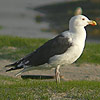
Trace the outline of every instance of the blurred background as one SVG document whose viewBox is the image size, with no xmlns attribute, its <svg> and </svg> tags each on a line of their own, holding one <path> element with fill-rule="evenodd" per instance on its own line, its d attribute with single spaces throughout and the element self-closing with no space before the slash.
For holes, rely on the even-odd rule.
<svg viewBox="0 0 100 100">
<path fill-rule="evenodd" d="M 0 0 L 0 35 L 10 35 L 23 37 L 38 38 L 51 38 L 60 33 L 66 30 L 68 30 L 68 26 L 69 20 L 75 13 L 78 8 L 80 8 L 82 13 L 87 16 L 91 19 L 95 20 L 98 24 L 97 26 L 91 27 L 93 26 L 88 26 L 87 31 L 88 34 L 87 35 L 88 40 L 95 40 L 99 41 L 100 37 L 100 0 Z"/>
</svg>

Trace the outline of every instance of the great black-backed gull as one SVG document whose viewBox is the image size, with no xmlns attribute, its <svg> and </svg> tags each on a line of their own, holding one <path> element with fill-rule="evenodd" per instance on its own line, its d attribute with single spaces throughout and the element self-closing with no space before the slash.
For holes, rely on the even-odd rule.
<svg viewBox="0 0 100 100">
<path fill-rule="evenodd" d="M 60 66 L 66 64 L 66 65 L 71 64 L 77 60 L 79 58 L 83 51 L 85 44 L 86 35 L 86 31 L 84 27 L 90 24 L 92 25 L 96 25 L 96 22 L 92 20 L 90 20 L 86 17 L 83 15 L 79 15 L 72 17 L 69 22 L 69 30 L 61 33 L 61 34 L 52 39 L 48 41 L 43 45 L 34 51 L 23 58 L 19 60 L 12 64 L 4 66 L 7 67 L 15 66 L 5 71 L 9 71 L 23 68 L 23 70 L 18 73 L 17 74 L 16 76 L 21 74 L 22 73 L 26 71 L 33 70 L 36 68 L 40 68 L 39 66 L 42 65 L 44 65 L 46 63 L 50 65 L 49 68 L 51 65 L 51 69 L 53 67 L 57 69 L 55 69 L 56 81 L 60 81 L 60 72 L 59 70 Z M 45 67 L 41 66 L 41 69 L 45 69 L 43 68 Z"/>
</svg>

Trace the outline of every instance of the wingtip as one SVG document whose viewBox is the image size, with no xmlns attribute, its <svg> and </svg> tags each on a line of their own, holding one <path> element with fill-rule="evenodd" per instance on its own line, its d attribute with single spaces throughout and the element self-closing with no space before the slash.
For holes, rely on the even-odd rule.
<svg viewBox="0 0 100 100">
<path fill-rule="evenodd" d="M 10 65 L 5 65 L 5 67 L 10 67 L 14 65 L 12 64 L 8 64 Z"/>
<path fill-rule="evenodd" d="M 9 67 L 9 65 L 5 65 L 7 66 L 3 66 L 5 67 Z"/>
<path fill-rule="evenodd" d="M 7 69 L 6 72 L 11 71 L 13 69 L 11 68 L 9 69 Z"/>
</svg>

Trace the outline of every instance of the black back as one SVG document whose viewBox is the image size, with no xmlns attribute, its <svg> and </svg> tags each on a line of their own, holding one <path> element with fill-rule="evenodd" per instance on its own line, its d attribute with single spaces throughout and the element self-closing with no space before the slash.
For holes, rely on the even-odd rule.
<svg viewBox="0 0 100 100">
<path fill-rule="evenodd" d="M 65 36 L 60 35 L 50 40 L 43 45 L 35 51 L 27 56 L 23 58 L 24 62 L 28 61 L 30 62 L 26 64 L 28 65 L 32 65 L 36 66 L 41 65 L 45 63 L 50 63 L 48 62 L 50 57 L 54 57 L 52 56 L 63 54 L 66 50 L 67 52 L 67 50 L 71 45 L 72 47 L 72 43 L 68 42 L 68 38 L 63 37 Z"/>
</svg>

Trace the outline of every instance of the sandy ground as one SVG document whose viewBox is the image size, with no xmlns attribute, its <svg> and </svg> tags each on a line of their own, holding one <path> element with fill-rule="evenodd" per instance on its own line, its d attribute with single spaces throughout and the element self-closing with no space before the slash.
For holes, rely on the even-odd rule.
<svg viewBox="0 0 100 100">
<path fill-rule="evenodd" d="M 62 75 L 64 76 L 64 80 L 67 80 L 65 81 L 70 80 L 100 80 L 100 65 L 88 64 L 82 64 L 79 66 L 75 64 L 67 66 L 63 66 L 60 70 L 61 71 L 61 75 Z M 15 77 L 15 75 L 18 71 L 5 72 L 6 69 L 4 67 L 5 65 L 11 63 L 10 61 L 6 60 L 0 60 L 0 75 L 3 75 Z M 54 69 L 50 69 L 52 70 L 34 70 L 27 72 L 23 73 L 23 75 L 54 75 Z M 17 77 L 20 78 L 20 77 L 21 76 Z"/>
<path fill-rule="evenodd" d="M 11 35 L 25 37 L 43 38 L 51 38 L 55 36 L 55 35 L 48 32 L 41 32 L 41 29 L 45 28 L 44 29 L 48 28 L 49 24 L 44 22 L 39 24 L 35 22 L 35 16 L 38 15 L 39 12 L 37 12 L 33 10 L 27 9 L 30 7 L 34 8 L 39 6 L 43 6 L 43 5 L 55 3 L 64 1 L 66 0 L 0 0 L 0 26 L 1 26 L 4 28 L 0 30 L 0 35 Z"/>
</svg>

